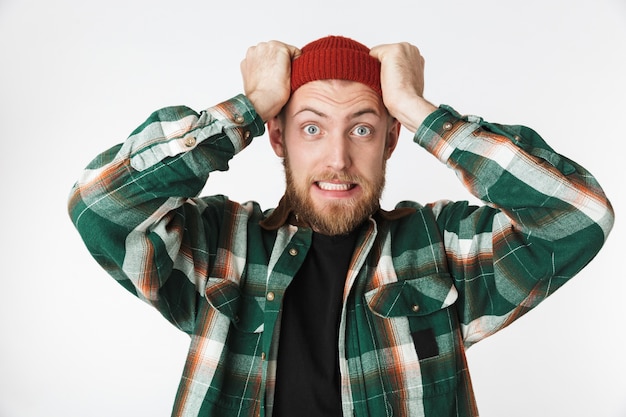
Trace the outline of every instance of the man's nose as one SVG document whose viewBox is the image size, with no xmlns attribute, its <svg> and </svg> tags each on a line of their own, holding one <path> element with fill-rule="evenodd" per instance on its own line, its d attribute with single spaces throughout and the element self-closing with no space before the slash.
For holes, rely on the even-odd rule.
<svg viewBox="0 0 626 417">
<path fill-rule="evenodd" d="M 349 139 L 342 134 L 337 133 L 332 135 L 329 139 L 327 144 L 328 148 L 326 153 L 327 155 L 327 160 L 326 162 L 328 167 L 333 169 L 339 171 L 349 168 L 351 164 L 350 144 Z"/>
</svg>

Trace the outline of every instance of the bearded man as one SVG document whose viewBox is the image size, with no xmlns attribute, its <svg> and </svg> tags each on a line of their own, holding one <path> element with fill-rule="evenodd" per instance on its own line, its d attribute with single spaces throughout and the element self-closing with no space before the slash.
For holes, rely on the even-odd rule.
<svg viewBox="0 0 626 417">
<path fill-rule="evenodd" d="M 503 328 L 540 303 L 584 267 L 599 251 L 613 225 L 613 209 L 592 174 L 553 150 L 529 127 L 496 125 L 474 116 L 462 116 L 448 106 L 436 107 L 424 98 L 423 58 L 415 46 L 404 43 L 369 48 L 347 37 L 327 36 L 300 48 L 274 41 L 251 47 L 241 65 L 245 93 L 199 113 L 185 107 L 170 107 L 154 112 L 125 142 L 96 157 L 72 189 L 68 212 L 92 255 L 121 285 L 159 310 L 162 315 L 191 338 L 189 353 L 173 408 L 173 416 L 478 416 L 464 350 Z M 389 212 L 380 207 L 386 164 L 398 143 L 401 126 L 413 133 L 415 142 L 456 172 L 470 193 L 486 203 L 482 206 L 443 200 L 425 205 L 405 201 Z M 265 131 L 265 123 L 273 151 L 284 161 L 287 191 L 275 209 L 263 210 L 254 202 L 239 204 L 223 196 L 198 197 L 212 171 L 227 169 L 229 160 Z"/>
</svg>

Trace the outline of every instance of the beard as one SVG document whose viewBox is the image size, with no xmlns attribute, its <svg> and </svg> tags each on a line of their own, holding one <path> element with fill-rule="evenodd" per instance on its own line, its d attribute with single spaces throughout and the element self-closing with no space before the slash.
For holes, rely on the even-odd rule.
<svg viewBox="0 0 626 417">
<path fill-rule="evenodd" d="M 378 209 L 385 183 L 386 159 L 383 159 L 381 175 L 373 181 L 366 180 L 361 177 L 343 172 L 330 172 L 313 177 L 309 177 L 304 184 L 296 184 L 289 162 L 289 158 L 286 154 L 283 161 L 286 178 L 286 198 L 291 207 L 300 220 L 307 222 L 316 232 L 331 236 L 347 234 L 355 229 Z M 326 201 L 323 207 L 318 207 L 314 204 L 308 188 L 316 181 L 329 181 L 338 180 L 358 184 L 363 191 L 358 198 L 343 199 L 335 201 Z"/>
</svg>

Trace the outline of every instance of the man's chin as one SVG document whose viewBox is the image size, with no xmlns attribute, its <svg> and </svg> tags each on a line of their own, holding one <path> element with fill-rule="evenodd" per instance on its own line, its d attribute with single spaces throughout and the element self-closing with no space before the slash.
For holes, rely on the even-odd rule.
<svg viewBox="0 0 626 417">
<path fill-rule="evenodd" d="M 372 214 L 373 210 L 367 210 L 359 209 L 349 205 L 334 203 L 314 212 L 308 220 L 313 230 L 319 233 L 327 235 L 342 235 L 350 233 L 360 225 Z"/>
</svg>

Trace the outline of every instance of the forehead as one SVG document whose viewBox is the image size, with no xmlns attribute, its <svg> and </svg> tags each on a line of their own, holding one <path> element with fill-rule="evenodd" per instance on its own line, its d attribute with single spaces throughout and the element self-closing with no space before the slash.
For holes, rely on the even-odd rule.
<svg viewBox="0 0 626 417">
<path fill-rule="evenodd" d="M 358 82 L 343 80 L 318 80 L 305 84 L 296 90 L 290 98 L 285 109 L 287 117 L 291 118 L 308 109 L 321 114 L 340 118 L 348 115 L 361 114 L 373 114 L 381 118 L 386 117 L 388 113 L 380 97 L 372 88 Z"/>
</svg>

